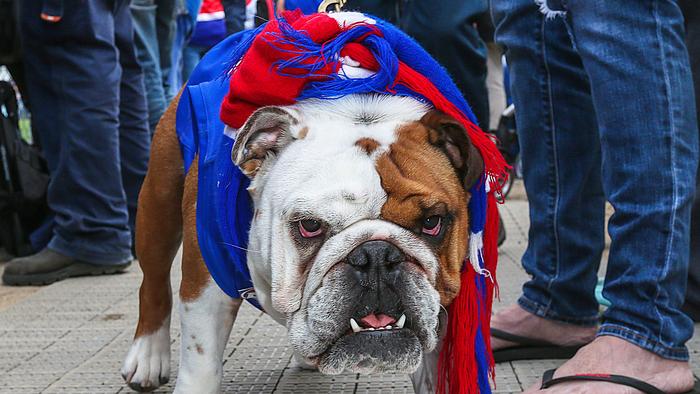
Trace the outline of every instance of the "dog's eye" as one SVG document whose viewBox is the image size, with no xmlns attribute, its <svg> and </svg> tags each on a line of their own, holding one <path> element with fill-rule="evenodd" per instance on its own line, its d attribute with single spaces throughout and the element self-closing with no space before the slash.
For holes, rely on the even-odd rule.
<svg viewBox="0 0 700 394">
<path fill-rule="evenodd" d="M 299 220 L 299 231 L 302 237 L 307 238 L 311 238 L 317 236 L 321 234 L 323 230 L 320 222 L 316 220 L 310 219 Z"/>
<path fill-rule="evenodd" d="M 440 233 L 442 225 L 442 217 L 437 215 L 432 216 L 428 217 L 423 220 L 422 233 L 428 235 L 432 236 L 436 236 Z"/>
</svg>

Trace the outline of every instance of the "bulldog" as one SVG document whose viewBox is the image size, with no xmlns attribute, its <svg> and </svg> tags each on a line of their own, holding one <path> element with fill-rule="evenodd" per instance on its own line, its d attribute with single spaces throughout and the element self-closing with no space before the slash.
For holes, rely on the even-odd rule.
<svg viewBox="0 0 700 394">
<path fill-rule="evenodd" d="M 255 211 L 248 248 L 248 264 L 258 299 L 267 314 L 288 328 L 288 340 L 298 356 L 324 373 L 401 371 L 412 372 L 418 368 L 424 354 L 434 350 L 438 342 L 440 309 L 450 303 L 460 289 L 459 273 L 468 251 L 468 188 L 482 174 L 483 162 L 459 122 L 411 98 L 363 94 L 332 100 L 306 100 L 288 107 L 264 107 L 254 112 L 239 131 L 230 157 L 248 177 Z M 140 291 L 140 313 L 134 341 L 124 363 L 122 374 L 132 389 L 149 391 L 168 381 L 170 361 L 170 266 L 182 240 L 182 280 L 180 284 L 181 354 L 176 393 L 218 393 L 222 375 L 222 354 L 242 299 L 231 299 L 212 281 L 199 249 L 195 224 L 197 163 L 185 175 L 175 130 L 175 99 L 156 129 L 148 172 L 139 198 L 136 249 L 144 276 Z"/>
<path fill-rule="evenodd" d="M 401 371 L 414 374 L 425 357 L 438 349 L 443 311 L 460 291 L 460 273 L 469 250 L 468 215 L 469 189 L 483 174 L 484 164 L 461 122 L 413 98 L 379 94 L 352 94 L 336 99 L 306 99 L 287 106 L 269 106 L 256 109 L 238 130 L 225 130 L 235 141 L 229 157 L 250 180 L 249 191 L 254 211 L 250 226 L 247 261 L 257 300 L 266 313 L 287 328 L 289 342 L 298 359 L 324 373 Z M 136 226 L 136 253 L 144 275 L 140 290 L 139 319 L 133 343 L 123 364 L 122 375 L 132 389 L 149 392 L 168 381 L 170 364 L 171 264 L 182 242 L 182 277 L 180 288 L 181 351 L 175 393 L 217 393 L 221 388 L 223 352 L 242 299 L 227 296 L 212 279 L 199 246 L 196 221 L 199 161 L 195 160 L 186 173 L 175 126 L 179 95 L 164 114 L 154 134 L 149 167 L 139 198 Z M 435 363 L 426 366 L 423 376 L 434 374 Z"/>
</svg>

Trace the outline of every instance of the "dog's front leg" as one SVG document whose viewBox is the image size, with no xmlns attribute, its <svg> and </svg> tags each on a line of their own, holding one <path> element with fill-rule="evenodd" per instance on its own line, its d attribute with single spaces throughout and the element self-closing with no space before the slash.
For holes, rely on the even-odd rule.
<svg viewBox="0 0 700 394">
<path fill-rule="evenodd" d="M 210 282 L 198 298 L 190 301 L 183 300 L 180 305 L 181 327 L 181 344 L 180 363 L 176 386 L 175 393 L 219 393 L 222 377 L 222 358 L 234 320 L 241 303 L 241 299 L 232 299 L 222 291 L 214 282 Z"/>
<path fill-rule="evenodd" d="M 182 280 L 180 288 L 181 345 L 180 362 L 175 392 L 183 394 L 200 393 L 204 394 L 220 392 L 223 353 L 234 321 L 242 300 L 233 299 L 224 293 L 212 279 L 202 257 L 198 242 L 196 226 L 196 205 L 198 170 L 197 159 L 186 176 L 183 198 L 183 241 Z"/>
</svg>

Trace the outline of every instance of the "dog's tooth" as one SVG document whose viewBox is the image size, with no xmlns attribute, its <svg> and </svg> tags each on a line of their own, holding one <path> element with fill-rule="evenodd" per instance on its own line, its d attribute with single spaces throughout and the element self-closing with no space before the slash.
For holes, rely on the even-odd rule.
<svg viewBox="0 0 700 394">
<path fill-rule="evenodd" d="M 355 320 L 356 319 L 352 318 L 350 320 L 350 324 L 354 333 L 360 332 L 361 330 L 360 326 L 358 324 Z"/>
<path fill-rule="evenodd" d="M 366 330 L 373 331 L 376 329 L 372 327 L 371 327 Z"/>
<path fill-rule="evenodd" d="M 400 329 L 403 328 L 406 320 L 406 316 L 403 313 L 399 319 L 396 324 L 396 328 Z"/>
<path fill-rule="evenodd" d="M 384 328 L 388 330 L 389 330 L 393 328 L 391 325 L 388 325 Z"/>
</svg>

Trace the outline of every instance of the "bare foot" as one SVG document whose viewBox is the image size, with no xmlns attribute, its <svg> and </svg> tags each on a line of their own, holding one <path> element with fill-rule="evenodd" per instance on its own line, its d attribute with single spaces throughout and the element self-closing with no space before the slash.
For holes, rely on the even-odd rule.
<svg viewBox="0 0 700 394">
<path fill-rule="evenodd" d="M 569 360 L 557 369 L 554 378 L 579 374 L 589 373 L 622 375 L 635 378 L 655 386 L 668 393 L 681 393 L 691 390 L 694 384 L 694 378 L 688 362 L 682 362 L 665 359 L 653 353 L 624 340 L 613 336 L 599 336 L 594 341 L 580 349 L 573 358 Z M 564 393 L 568 394 L 585 393 L 628 394 L 641 392 L 623 385 L 599 382 L 571 382 L 558 384 L 546 390 L 540 390 L 540 383 L 529 388 L 525 393 L 545 393 L 549 394 Z"/>
<path fill-rule="evenodd" d="M 516 304 L 508 307 L 492 317 L 491 323 L 491 327 L 499 329 L 508 333 L 533 339 L 543 340 L 556 345 L 569 346 L 584 344 L 591 342 L 595 337 L 597 328 L 595 326 L 587 327 L 563 323 L 545 319 L 526 311 Z M 492 337 L 491 342 L 493 350 L 504 349 L 518 344 Z"/>
</svg>

